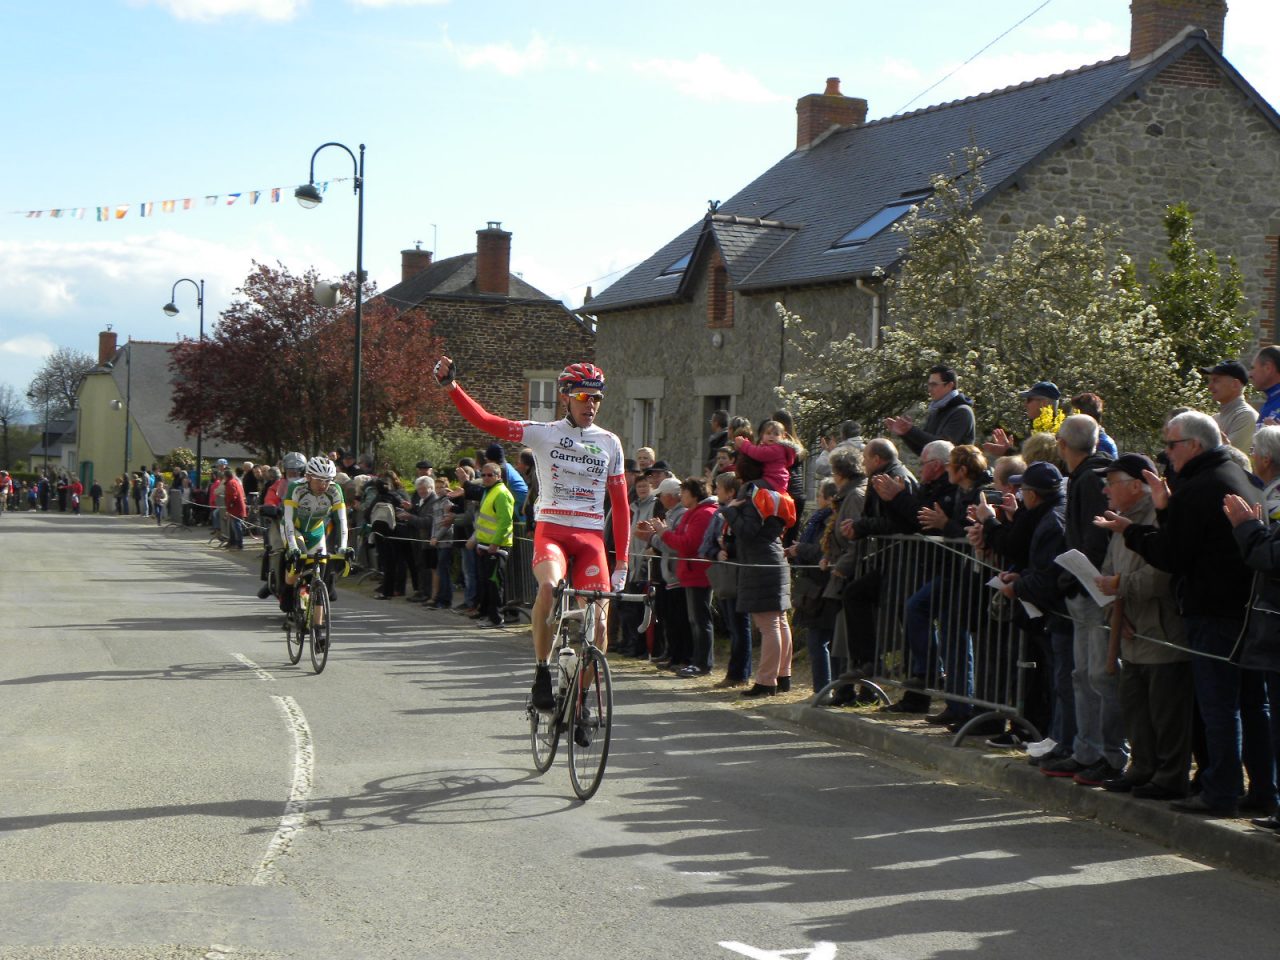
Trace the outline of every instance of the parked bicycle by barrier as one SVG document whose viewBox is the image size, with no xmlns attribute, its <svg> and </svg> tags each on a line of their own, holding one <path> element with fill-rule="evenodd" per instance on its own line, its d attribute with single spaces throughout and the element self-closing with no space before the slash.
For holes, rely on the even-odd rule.
<svg viewBox="0 0 1280 960">
<path fill-rule="evenodd" d="M 326 579 L 328 564 L 334 564 L 345 577 L 349 567 L 345 557 L 299 556 L 292 565 L 298 577 L 293 586 L 293 596 L 290 609 L 285 618 L 285 634 L 289 664 L 297 664 L 301 658 L 304 644 L 309 641 L 310 657 L 314 672 L 318 674 L 325 669 L 330 646 L 331 604 Z"/>
<path fill-rule="evenodd" d="M 604 653 L 594 645 L 596 623 L 601 601 L 642 602 L 646 609 L 639 631 L 644 633 L 652 619 L 653 591 L 641 594 L 570 588 L 564 579 L 555 586 L 553 611 L 549 621 L 553 626 L 552 660 L 556 685 L 554 710 L 546 712 L 535 709 L 531 696 L 526 705 L 534 764 L 539 773 L 547 772 L 555 758 L 562 733 L 567 735 L 570 782 L 577 797 L 585 802 L 595 794 L 604 776 L 611 739 L 613 702 L 610 670 Z M 586 601 L 584 606 L 573 606 L 575 600 Z"/>
</svg>

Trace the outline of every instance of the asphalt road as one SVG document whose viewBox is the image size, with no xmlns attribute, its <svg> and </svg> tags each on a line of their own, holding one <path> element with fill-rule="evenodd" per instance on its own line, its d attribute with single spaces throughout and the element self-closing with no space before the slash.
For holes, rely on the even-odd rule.
<svg viewBox="0 0 1280 960">
<path fill-rule="evenodd" d="M 573 799 L 563 758 L 543 777 L 532 772 L 522 705 L 530 673 L 526 637 L 477 630 L 457 616 L 343 594 L 335 611 L 334 650 L 324 675 L 286 665 L 279 620 L 241 564 L 185 535 L 165 536 L 138 519 L 6 514 L 0 528 L 0 958 L 603 958 L 1010 958 L 1274 956 L 1280 890 L 1196 863 L 1124 834 L 1041 812 L 984 790 L 941 782 L 888 759 L 824 741 L 632 667 L 615 673 L 615 741 L 606 782 L 587 805 Z"/>
</svg>

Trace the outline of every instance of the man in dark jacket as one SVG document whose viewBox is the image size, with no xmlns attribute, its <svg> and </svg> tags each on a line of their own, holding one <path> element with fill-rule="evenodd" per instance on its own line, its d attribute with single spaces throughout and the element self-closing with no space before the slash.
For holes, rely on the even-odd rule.
<svg viewBox="0 0 1280 960">
<path fill-rule="evenodd" d="M 1137 525 L 1110 511 L 1097 521 L 1101 528 L 1123 533 L 1125 544 L 1157 568 L 1171 573 L 1193 655 L 1192 667 L 1196 696 L 1205 731 L 1208 761 L 1199 775 L 1201 792 L 1171 805 L 1181 810 L 1225 817 L 1235 817 L 1243 790 L 1242 763 L 1241 670 L 1228 661 L 1244 623 L 1253 579 L 1237 548 L 1231 524 L 1222 509 L 1225 496 L 1233 493 L 1250 505 L 1259 504 L 1259 495 L 1247 476 L 1222 447 L 1219 427 L 1209 416 L 1198 412 L 1186 412 L 1171 419 L 1165 428 L 1165 448 L 1179 477 L 1172 493 L 1161 478 L 1145 474 L 1157 512 L 1158 526 Z M 1274 760 L 1264 724 L 1250 742 L 1244 761 L 1250 772 L 1249 806 L 1265 810 L 1276 798 Z"/>
<path fill-rule="evenodd" d="M 900 437 L 912 451 L 919 455 L 927 444 L 935 440 L 944 439 L 956 445 L 973 444 L 976 436 L 975 418 L 971 401 L 958 391 L 956 374 L 953 369 L 944 365 L 936 365 L 927 372 L 926 389 L 930 399 L 927 416 L 923 427 L 916 427 L 911 417 L 903 416 L 886 418 L 885 425 L 889 431 Z"/>
<path fill-rule="evenodd" d="M 1107 672 L 1109 633 L 1106 626 L 1106 614 L 1072 575 L 1060 570 L 1059 584 L 1065 596 L 1066 611 L 1073 623 L 1073 685 L 1077 731 L 1071 756 L 1041 765 L 1041 772 L 1052 777 L 1069 777 L 1086 786 L 1097 786 L 1122 774 L 1128 758 L 1117 674 Z M 1110 536 L 1091 522 L 1108 508 L 1102 474 L 1098 473 L 1114 459 L 1097 451 L 1099 428 L 1097 421 L 1083 414 L 1065 418 L 1057 434 L 1058 449 L 1068 469 L 1064 535 L 1066 548 L 1081 551 L 1096 568 L 1102 567 Z"/>
</svg>

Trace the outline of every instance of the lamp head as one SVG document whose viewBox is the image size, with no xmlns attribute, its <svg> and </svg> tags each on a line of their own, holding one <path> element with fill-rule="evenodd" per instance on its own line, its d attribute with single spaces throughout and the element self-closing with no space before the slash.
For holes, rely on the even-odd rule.
<svg viewBox="0 0 1280 960">
<path fill-rule="evenodd" d="M 164 313 L 168 316 L 171 317 L 178 315 L 180 311 L 174 302 L 169 302 L 162 308 Z"/>
<path fill-rule="evenodd" d="M 330 308 L 337 305 L 340 284 L 326 281 L 317 281 L 313 287 L 313 299 L 319 306 Z"/>
<path fill-rule="evenodd" d="M 300 186 L 295 190 L 295 197 L 303 208 L 310 209 L 315 207 L 322 203 L 323 197 L 313 182 L 308 184 Z"/>
</svg>

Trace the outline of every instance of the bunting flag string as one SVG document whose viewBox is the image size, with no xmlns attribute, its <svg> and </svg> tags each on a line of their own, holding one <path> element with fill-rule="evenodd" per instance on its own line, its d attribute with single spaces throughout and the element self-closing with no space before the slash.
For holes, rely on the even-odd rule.
<svg viewBox="0 0 1280 960">
<path fill-rule="evenodd" d="M 30 219 L 46 218 L 84 220 L 89 212 L 94 212 L 96 222 L 107 222 L 126 219 L 134 210 L 139 218 L 153 218 L 160 215 L 196 209 L 196 196 L 166 200 L 111 204 L 92 207 L 66 207 L 10 211 L 15 215 L 20 215 Z M 274 187 L 269 189 L 238 191 L 221 194 L 203 194 L 204 207 L 234 206 L 243 199 L 239 206 L 256 206 L 262 203 L 276 204 L 292 193 L 292 188 Z M 319 182 L 315 184 L 322 194 L 326 194 L 330 184 L 349 181 L 353 178 L 341 177 Z"/>
</svg>

